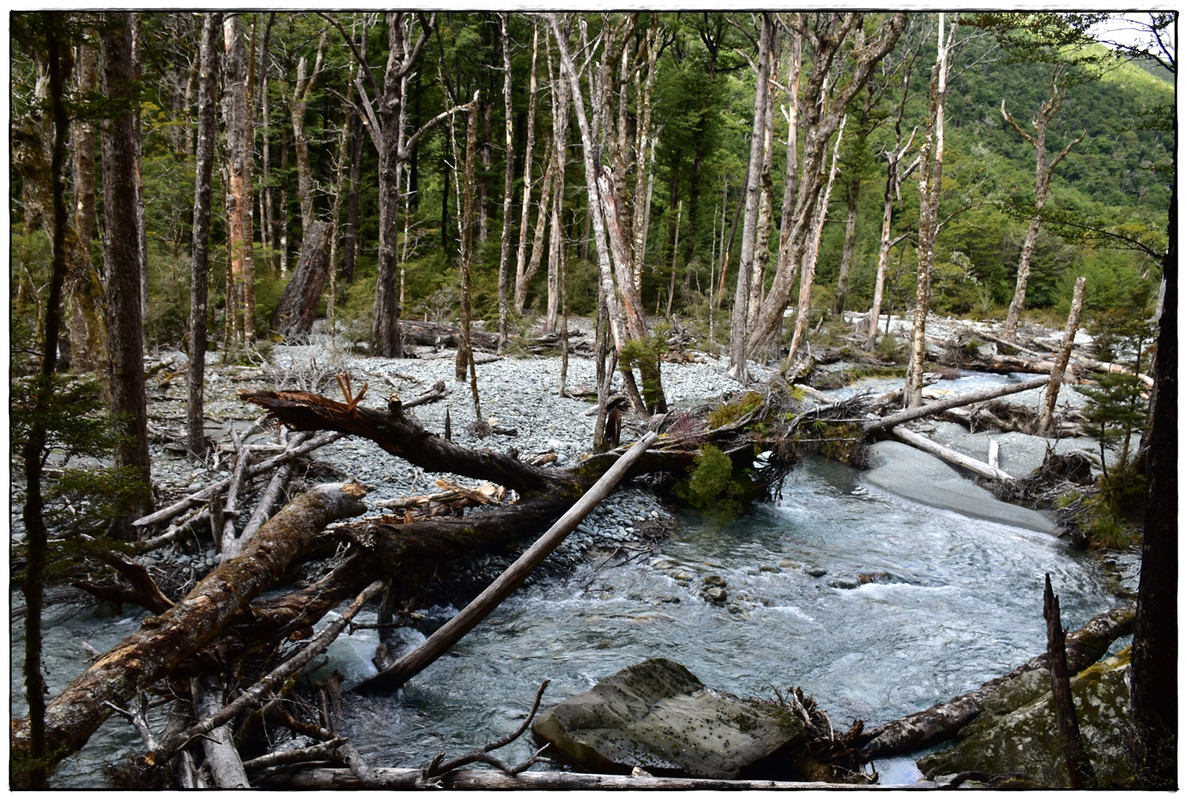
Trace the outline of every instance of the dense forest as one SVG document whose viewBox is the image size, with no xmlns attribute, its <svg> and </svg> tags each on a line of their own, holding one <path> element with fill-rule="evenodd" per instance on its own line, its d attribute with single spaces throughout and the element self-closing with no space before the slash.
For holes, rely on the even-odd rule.
<svg viewBox="0 0 1187 800">
<path fill-rule="evenodd" d="M 792 373 L 857 329 L 854 347 L 886 362 L 907 362 L 905 403 L 921 404 L 928 315 L 1003 321 L 1006 341 L 1030 324 L 1060 328 L 1078 296 L 1089 331 L 1159 343 L 1155 379 L 1163 412 L 1174 408 L 1174 276 L 1175 174 L 1174 14 L 1139 16 L 1140 44 L 1110 42 L 1098 14 L 757 12 L 507 13 L 213 11 L 208 13 L 22 12 L 10 15 L 10 288 L 14 509 L 28 538 L 18 569 L 32 643 L 40 633 L 41 591 L 56 569 L 46 547 L 62 529 L 133 541 L 132 521 L 153 510 L 145 401 L 146 356 L 167 349 L 188 353 L 187 449 L 203 454 L 203 353 L 248 363 L 275 344 L 330 333 L 358 353 L 401 358 L 415 322 L 460 328 L 458 381 L 475 369 L 470 337 L 493 333 L 499 351 L 515 352 L 527 338 L 559 334 L 570 316 L 597 319 L 604 374 L 622 376 L 626 404 L 634 413 L 663 413 L 662 355 L 675 331 L 693 336 L 705 352 L 728 354 L 731 376 L 746 387 L 753 363 Z M 52 767 L 42 692 L 31 688 L 20 780 L 43 786 Z M 50 475 L 44 469 L 54 450 L 113 462 L 114 469 Z M 600 386 L 594 451 L 609 450 L 607 390 Z M 42 495 L 85 497 L 86 513 L 53 511 Z M 888 333 L 890 316 L 913 319 L 910 342 Z M 1170 507 L 1145 509 L 1174 535 L 1173 474 Z M 38 648 L 29 646 L 24 669 L 35 688 Z M 1167 721 L 1151 711 L 1149 731 Z"/>
</svg>

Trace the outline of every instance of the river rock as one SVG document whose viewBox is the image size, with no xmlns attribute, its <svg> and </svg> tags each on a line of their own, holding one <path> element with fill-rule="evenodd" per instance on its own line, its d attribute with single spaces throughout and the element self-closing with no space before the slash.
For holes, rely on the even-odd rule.
<svg viewBox="0 0 1187 800">
<path fill-rule="evenodd" d="M 927 755 L 918 761 L 919 768 L 929 777 L 969 771 L 1026 776 L 1050 787 L 1067 786 L 1068 776 L 1062 753 L 1052 706 L 1049 672 L 1045 669 L 1029 672 L 1006 683 L 985 702 L 982 714 L 961 732 L 961 738 L 954 747 Z M 1098 783 L 1102 787 L 1127 785 L 1134 772 L 1125 734 L 1130 716 L 1128 682 L 1131 652 L 1128 647 L 1115 656 L 1092 665 L 1070 681 L 1079 725 Z"/>
<path fill-rule="evenodd" d="M 540 715 L 533 724 L 534 735 L 554 745 L 569 760 L 584 769 L 595 772 L 625 774 L 638 767 L 656 775 L 675 775 L 723 779 L 749 778 L 793 780 L 791 763 L 806 747 L 807 731 L 804 721 L 774 705 L 709 689 L 682 665 L 665 658 L 652 658 L 624 669 Z"/>
</svg>

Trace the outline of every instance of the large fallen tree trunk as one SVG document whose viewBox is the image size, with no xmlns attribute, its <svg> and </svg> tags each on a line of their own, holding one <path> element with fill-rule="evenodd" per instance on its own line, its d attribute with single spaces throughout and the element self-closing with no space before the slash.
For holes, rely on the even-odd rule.
<svg viewBox="0 0 1187 800">
<path fill-rule="evenodd" d="M 139 692 L 170 673 L 182 660 L 202 649 L 261 592 L 276 582 L 310 539 L 329 522 L 362 513 L 364 490 L 355 484 L 328 484 L 316 487 L 293 501 L 261 528 L 250 544 L 235 558 L 223 562 L 168 611 L 145 619 L 138 631 L 123 640 L 74 681 L 46 707 L 46 736 L 54 745 L 50 766 L 56 765 L 63 757 L 81 748 L 112 711 L 112 705 L 123 706 Z M 28 754 L 28 720 L 13 720 L 11 741 L 15 758 Z"/>
<path fill-rule="evenodd" d="M 428 431 L 412 416 L 404 412 L 401 400 L 394 393 L 390 398 L 385 412 L 356 405 L 362 393 L 347 403 L 340 403 L 312 393 L 300 391 L 260 392 L 240 392 L 240 398 L 264 408 L 274 417 L 291 429 L 301 431 L 328 430 L 369 438 L 385 450 L 431 472 L 451 473 L 498 483 L 527 496 L 554 490 L 558 482 L 558 472 L 532 466 L 511 455 L 484 449 L 469 449 Z"/>
<path fill-rule="evenodd" d="M 953 737 L 980 714 L 984 700 L 1004 683 L 1026 672 L 1048 668 L 1048 657 L 1045 652 L 1003 676 L 990 680 L 975 690 L 924 710 L 866 731 L 858 739 L 860 746 L 858 756 L 863 763 L 888 756 L 911 753 Z M 1067 666 L 1069 674 L 1076 674 L 1099 660 L 1117 638 L 1132 633 L 1136 608 L 1132 603 L 1099 614 L 1066 639 Z"/>
</svg>

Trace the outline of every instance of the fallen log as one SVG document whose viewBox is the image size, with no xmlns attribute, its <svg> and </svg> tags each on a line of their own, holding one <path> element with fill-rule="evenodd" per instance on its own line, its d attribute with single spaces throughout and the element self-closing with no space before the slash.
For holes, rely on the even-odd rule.
<svg viewBox="0 0 1187 800">
<path fill-rule="evenodd" d="M 975 690 L 924 710 L 865 731 L 857 739 L 859 760 L 864 763 L 889 756 L 911 753 L 954 737 L 980 714 L 984 700 L 1002 684 L 1026 672 L 1048 667 L 1048 658 L 1045 652 L 1003 676 L 990 680 Z M 1098 661 L 1117 638 L 1132 633 L 1136 609 L 1135 604 L 1127 604 L 1099 614 L 1066 638 L 1068 673 L 1075 674 Z"/>
<path fill-rule="evenodd" d="M 1045 386 L 1049 378 L 1044 377 L 1002 387 L 958 395 L 920 406 L 903 410 L 875 420 L 869 420 L 863 424 L 863 430 L 866 435 L 890 428 L 905 422 L 939 413 L 946 410 L 993 399 Z"/>
<path fill-rule="evenodd" d="M 407 342 L 418 346 L 456 348 L 460 337 L 460 330 L 441 323 L 412 320 L 401 320 L 400 325 L 403 338 Z M 473 349 L 493 352 L 497 350 L 499 337 L 497 333 L 475 330 L 470 330 L 470 342 Z"/>
<path fill-rule="evenodd" d="M 222 789 L 234 789 L 251 788 L 241 760 L 233 742 L 231 732 L 225 724 L 212 729 L 203 736 L 201 742 L 205 757 L 204 763 L 213 780 L 215 787 Z M 212 715 L 221 705 L 220 699 L 222 687 L 221 682 L 209 675 L 195 676 L 190 682 L 195 716 L 202 717 Z"/>
<path fill-rule="evenodd" d="M 901 426 L 890 429 L 890 435 L 905 443 L 982 477 L 1006 483 L 1011 483 L 1016 479 L 1010 473 L 938 444 L 924 436 Z"/>
<path fill-rule="evenodd" d="M 340 403 L 312 393 L 300 391 L 260 391 L 239 393 L 242 399 L 265 408 L 271 416 L 292 429 L 300 431 L 329 430 L 368 438 L 386 451 L 432 472 L 450 473 L 501 484 L 525 496 L 553 491 L 558 483 L 558 472 L 532 466 L 509 454 L 498 453 L 485 449 L 469 449 L 428 431 L 412 416 L 404 413 L 402 401 L 393 395 L 385 410 Z"/>
<path fill-rule="evenodd" d="M 328 522 L 362 513 L 364 490 L 355 484 L 327 484 L 316 487 L 293 501 L 261 528 L 252 542 L 235 558 L 224 561 L 169 610 L 143 620 L 140 629 L 113 647 L 47 705 L 45 721 L 47 740 L 54 744 L 49 767 L 83 746 L 112 711 L 111 705 L 124 705 L 139 692 L 170 673 L 180 662 L 203 648 L 261 592 L 275 583 L 306 545 Z M 10 732 L 14 758 L 28 757 L 28 719 L 15 719 Z"/>
<path fill-rule="evenodd" d="M 581 499 L 471 603 L 435 632 L 419 647 L 359 685 L 356 690 L 362 692 L 394 691 L 446 652 L 519 587 L 528 576 L 619 483 L 632 465 L 658 438 L 655 433 L 648 433 L 625 454 L 583 495 Z"/>
<path fill-rule="evenodd" d="M 494 770 L 480 769 L 453 772 L 426 782 L 421 769 L 371 768 L 366 789 L 420 789 L 429 788 L 452 789 L 503 790 L 529 789 L 544 790 L 697 790 L 705 791 L 756 790 L 894 789 L 903 787 L 812 782 L 796 782 L 765 780 L 725 780 L 698 778 L 656 777 L 648 775 L 616 775 L 563 772 L 525 772 L 512 776 Z M 298 768 L 277 768 L 257 778 L 256 785 L 261 788 L 280 789 L 359 789 L 365 786 L 347 767 L 305 767 Z M 933 784 L 920 783 L 915 785 L 922 788 Z"/>
</svg>

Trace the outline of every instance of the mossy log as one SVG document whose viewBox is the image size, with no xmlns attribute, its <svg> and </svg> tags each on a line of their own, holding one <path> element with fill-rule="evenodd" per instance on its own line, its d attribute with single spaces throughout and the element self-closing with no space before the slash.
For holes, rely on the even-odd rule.
<svg viewBox="0 0 1187 800">
<path fill-rule="evenodd" d="M 353 484 L 327 484 L 316 487 L 293 501 L 267 522 L 237 557 L 224 562 L 198 583 L 184 598 L 162 614 L 146 618 L 138 629 L 103 656 L 48 704 L 46 712 L 47 740 L 53 743 L 51 767 L 67 755 L 81 748 L 112 712 L 112 704 L 125 707 L 136 694 L 167 675 L 182 661 L 202 649 L 248 606 L 250 601 L 279 580 L 293 559 L 304 551 L 306 543 L 331 521 L 363 513 L 363 488 Z M 14 758 L 28 754 L 28 719 L 13 720 L 11 740 Z"/>
<path fill-rule="evenodd" d="M 867 762 L 878 758 L 914 752 L 954 737 L 962 728 L 976 719 L 986 698 L 1005 682 L 1026 672 L 1048 667 L 1048 658 L 1045 652 L 1003 676 L 990 680 L 974 691 L 864 732 L 858 739 L 860 761 Z M 1132 603 L 1099 614 L 1066 638 L 1067 669 L 1070 674 L 1077 673 L 1099 660 L 1117 638 L 1132 633 L 1136 608 Z"/>
</svg>

